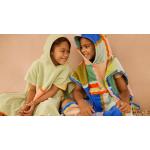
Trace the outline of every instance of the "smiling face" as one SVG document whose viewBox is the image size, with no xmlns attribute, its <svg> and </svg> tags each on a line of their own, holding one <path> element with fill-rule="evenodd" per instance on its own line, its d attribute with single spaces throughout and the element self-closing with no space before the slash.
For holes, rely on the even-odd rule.
<svg viewBox="0 0 150 150">
<path fill-rule="evenodd" d="M 57 65 L 62 65 L 66 63 L 69 57 L 70 51 L 70 46 L 67 41 L 65 41 L 61 42 L 61 43 L 56 45 L 55 47 L 54 45 L 53 51 L 52 49 L 50 56 L 51 54 L 51 58 L 54 64 Z"/>
<path fill-rule="evenodd" d="M 80 50 L 83 55 L 89 60 L 92 62 L 94 61 L 95 57 L 95 47 L 93 43 L 89 40 L 85 38 L 81 38 L 80 41 Z"/>
</svg>

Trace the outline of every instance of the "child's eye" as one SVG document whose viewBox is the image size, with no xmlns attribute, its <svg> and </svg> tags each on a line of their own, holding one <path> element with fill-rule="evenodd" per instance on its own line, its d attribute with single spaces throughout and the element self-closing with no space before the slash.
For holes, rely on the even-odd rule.
<svg viewBox="0 0 150 150">
<path fill-rule="evenodd" d="M 89 45 L 82 45 L 81 47 L 80 45 L 80 50 L 85 49 L 87 49 L 91 46 Z"/>
<path fill-rule="evenodd" d="M 63 49 L 59 51 L 62 53 L 63 53 L 67 52 L 69 55 L 70 51 L 71 50 L 67 50 Z"/>
<path fill-rule="evenodd" d="M 84 47 L 85 49 L 89 48 L 89 46 L 85 45 Z"/>
<path fill-rule="evenodd" d="M 65 52 L 65 50 L 61 50 L 60 52 Z"/>
</svg>

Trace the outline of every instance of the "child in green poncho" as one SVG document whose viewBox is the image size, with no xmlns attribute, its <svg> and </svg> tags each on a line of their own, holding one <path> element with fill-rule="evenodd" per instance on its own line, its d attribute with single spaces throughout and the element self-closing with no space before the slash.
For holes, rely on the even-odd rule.
<svg viewBox="0 0 150 150">
<path fill-rule="evenodd" d="M 62 35 L 50 35 L 48 38 L 46 43 L 44 47 L 44 52 L 42 56 L 32 64 L 27 73 L 25 78 L 26 82 L 26 87 L 25 92 L 21 93 L 4 93 L 0 94 L 0 110 L 1 114 L 6 115 L 19 115 L 23 116 L 40 115 L 59 115 L 59 105 L 64 96 L 63 91 L 66 90 L 67 85 L 70 81 L 68 77 L 70 72 L 69 67 L 67 63 L 68 57 L 69 59 L 70 49 L 71 45 L 68 39 Z"/>
</svg>

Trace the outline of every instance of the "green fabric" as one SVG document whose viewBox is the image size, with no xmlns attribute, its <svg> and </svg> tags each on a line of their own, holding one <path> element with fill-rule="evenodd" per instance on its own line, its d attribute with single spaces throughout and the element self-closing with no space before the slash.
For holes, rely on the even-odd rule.
<svg viewBox="0 0 150 150">
<path fill-rule="evenodd" d="M 69 81 L 68 75 L 70 71 L 68 64 L 55 66 L 52 61 L 50 57 L 50 50 L 53 43 L 57 38 L 64 36 L 65 35 L 50 35 L 47 40 L 44 46 L 43 50 L 43 54 L 40 59 L 39 59 L 34 62 L 33 63 L 27 73 L 25 77 L 25 79 L 27 82 L 27 89 L 29 84 L 30 83 L 43 90 L 47 90 L 48 89 L 54 84 L 63 90 L 65 90 Z"/>
<path fill-rule="evenodd" d="M 115 77 L 115 75 L 119 73 L 119 75 L 120 73 L 125 80 L 127 85 L 128 83 L 128 79 L 126 74 L 122 66 L 119 61 L 116 57 L 113 57 L 110 61 L 107 68 L 105 78 L 104 82 L 105 80 L 105 85 L 107 89 L 109 88 L 108 81 L 110 85 L 114 94 L 115 95 L 119 96 L 119 92 L 116 85 L 114 77 Z"/>
<path fill-rule="evenodd" d="M 81 86 L 82 85 L 83 86 L 87 86 L 88 84 L 88 78 L 86 68 L 86 66 L 84 62 L 82 62 L 78 67 L 76 70 L 77 71 L 75 71 L 71 74 L 71 78 L 75 79 L 79 84 Z"/>
<path fill-rule="evenodd" d="M 6 115 L 11 116 L 17 116 L 18 114 L 18 112 L 25 102 L 26 96 L 26 94 L 24 93 L 2 93 L 4 94 L 0 94 L 0 112 L 4 112 Z M 63 94 L 60 90 L 53 98 L 49 98 L 49 99 L 39 104 L 35 110 L 33 114 L 35 116 L 43 116 L 41 115 L 48 116 L 46 115 L 53 116 L 60 115 L 58 111 L 60 102 L 61 100 L 61 96 L 63 96 Z"/>
<path fill-rule="evenodd" d="M 91 83 L 92 81 L 96 81 L 96 79 L 97 81 L 96 76 L 93 72 L 94 72 L 92 64 L 88 65 L 86 65 L 87 74 L 88 78 L 88 82 Z"/>
<path fill-rule="evenodd" d="M 105 94 L 105 97 L 108 97 L 106 98 L 101 97 L 104 101 L 106 111 L 107 110 L 108 110 L 113 106 L 114 106 L 116 102 L 115 101 L 114 96 L 119 96 L 119 92 L 116 85 L 114 77 L 116 74 L 121 73 L 121 74 L 125 79 L 125 80 L 128 85 L 128 81 L 127 76 L 124 71 L 124 70 L 119 61 L 116 57 L 113 56 L 108 65 L 107 68 L 104 80 L 100 81 L 97 81 L 97 79 L 95 79 L 95 75 L 92 67 L 89 66 L 91 65 L 88 65 L 89 69 L 87 69 L 87 64 L 86 67 L 83 61 L 73 73 L 71 76 L 71 78 L 80 83 L 81 85 L 79 86 L 88 87 L 89 83 L 96 82 L 96 81 L 100 83 L 102 87 L 100 88 L 106 88 L 111 92 L 109 93 L 113 93 L 113 95 Z M 111 86 L 111 90 L 109 89 Z M 109 85 L 110 83 L 110 87 Z M 93 79 L 95 80 L 92 80 Z"/>
</svg>

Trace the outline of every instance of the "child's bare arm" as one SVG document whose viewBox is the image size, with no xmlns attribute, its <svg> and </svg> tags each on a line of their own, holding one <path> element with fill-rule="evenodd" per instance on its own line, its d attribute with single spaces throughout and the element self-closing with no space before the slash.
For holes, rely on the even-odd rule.
<svg viewBox="0 0 150 150">
<path fill-rule="evenodd" d="M 35 86 L 30 84 L 29 90 L 27 96 L 25 104 L 26 103 L 27 104 L 31 102 L 31 100 L 32 102 L 34 98 L 36 93 L 36 87 Z"/>
<path fill-rule="evenodd" d="M 37 105 L 42 102 L 46 100 L 51 97 L 52 97 L 58 92 L 59 88 L 57 86 L 53 85 L 52 86 L 52 87 L 43 95 L 36 100 L 34 101 L 35 105 Z"/>
<path fill-rule="evenodd" d="M 84 99 L 82 92 L 82 88 L 80 86 L 76 85 L 74 90 L 73 91 L 73 96 L 77 103 L 80 105 L 80 102 L 81 104 Z"/>
<path fill-rule="evenodd" d="M 29 103 L 27 105 L 29 109 L 24 111 L 24 115 L 32 115 L 37 105 L 51 97 L 52 97 L 56 94 L 59 89 L 59 88 L 54 85 L 52 85 L 52 87 L 43 95 L 37 99 L 33 101 L 32 101 Z"/>
<path fill-rule="evenodd" d="M 123 77 L 121 75 L 119 78 L 115 78 L 115 80 L 117 87 L 119 91 L 119 95 L 121 100 L 129 103 L 130 101 L 130 94 L 126 83 Z"/>
<path fill-rule="evenodd" d="M 19 115 L 25 115 L 25 113 L 24 112 L 29 110 L 30 108 L 27 104 L 31 103 L 33 100 L 35 96 L 36 92 L 36 87 L 35 86 L 30 84 L 29 89 L 28 91 L 26 100 L 24 105 L 23 105 L 19 111 Z"/>
<path fill-rule="evenodd" d="M 120 100 L 122 100 L 118 102 L 117 105 L 121 111 L 125 113 L 129 113 L 131 111 L 130 100 L 130 94 L 126 83 L 123 77 L 121 76 L 118 78 L 119 77 L 115 78 L 115 80 L 116 84 L 119 91 Z"/>
<path fill-rule="evenodd" d="M 80 115 L 92 115 L 92 114 L 94 111 L 91 105 L 87 102 L 86 101 L 85 99 L 84 101 L 84 97 L 82 93 L 83 93 L 82 88 L 79 86 L 77 84 L 73 92 L 73 96 L 76 101 L 78 104 L 80 108 Z"/>
</svg>

